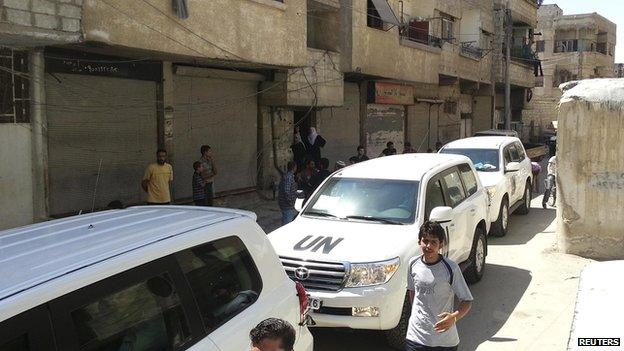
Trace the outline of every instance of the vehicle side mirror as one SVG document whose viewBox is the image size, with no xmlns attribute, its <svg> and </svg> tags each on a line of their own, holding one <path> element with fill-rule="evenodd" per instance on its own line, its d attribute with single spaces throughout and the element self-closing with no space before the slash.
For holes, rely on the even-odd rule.
<svg viewBox="0 0 624 351">
<path fill-rule="evenodd" d="M 450 222 L 452 221 L 453 213 L 452 207 L 440 206 L 439 207 L 435 207 L 431 212 L 429 218 L 430 221 L 434 221 L 440 223 L 440 224 Z"/>
<path fill-rule="evenodd" d="M 520 163 L 516 162 L 511 162 L 507 164 L 505 168 L 505 172 L 516 172 L 520 170 Z"/>
<path fill-rule="evenodd" d="M 294 206 L 294 207 L 297 212 L 301 212 L 301 211 L 303 208 L 304 203 L 305 199 L 305 194 L 303 190 L 297 190 L 296 195 L 296 200 Z"/>
</svg>

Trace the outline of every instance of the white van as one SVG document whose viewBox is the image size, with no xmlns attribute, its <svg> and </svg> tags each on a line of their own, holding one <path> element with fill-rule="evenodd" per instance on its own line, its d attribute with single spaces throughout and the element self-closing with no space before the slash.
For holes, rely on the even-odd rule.
<svg viewBox="0 0 624 351">
<path fill-rule="evenodd" d="M 290 278 L 303 283 L 310 293 L 313 318 L 320 327 L 345 327 L 357 329 L 385 330 L 389 343 L 394 347 L 402 349 L 410 310 L 406 299 L 408 260 L 421 253 L 418 240 L 419 227 L 427 219 L 439 221 L 447 230 L 448 245 L 444 249 L 443 255 L 461 264 L 469 281 L 474 283 L 480 279 L 484 271 L 487 250 L 486 235 L 490 225 L 487 216 L 487 195 L 480 183 L 470 160 L 465 156 L 430 154 L 405 154 L 374 159 L 344 168 L 331 175 L 314 193 L 293 222 L 270 233 L 269 237 Z"/>
<path fill-rule="evenodd" d="M 149 206 L 102 212 L 56 220 L 0 232 L 0 350 L 187 350 L 240 351 L 250 349 L 249 331 L 260 321 L 271 316 L 288 320 L 297 330 L 296 350 L 313 351 L 313 339 L 304 323 L 306 294 L 298 294 L 295 284 L 288 278 L 264 233 L 255 222 L 255 215 L 249 212 L 212 208 L 173 206 Z"/>
</svg>

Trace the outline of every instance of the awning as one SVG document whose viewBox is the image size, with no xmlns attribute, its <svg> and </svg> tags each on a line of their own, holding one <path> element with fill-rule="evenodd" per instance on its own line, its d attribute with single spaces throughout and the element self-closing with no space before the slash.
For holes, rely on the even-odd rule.
<svg viewBox="0 0 624 351">
<path fill-rule="evenodd" d="M 402 25 L 401 24 L 390 6 L 386 0 L 372 0 L 373 3 L 382 21 L 398 26 Z"/>
</svg>

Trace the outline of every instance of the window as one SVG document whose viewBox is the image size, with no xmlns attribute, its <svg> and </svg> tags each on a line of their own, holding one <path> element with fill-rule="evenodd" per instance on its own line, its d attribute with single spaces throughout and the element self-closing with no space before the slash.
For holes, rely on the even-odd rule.
<svg viewBox="0 0 624 351">
<path fill-rule="evenodd" d="M 524 151 L 524 147 L 520 143 L 516 142 L 515 144 L 515 148 L 517 151 L 518 159 L 515 161 L 517 162 L 523 162 L 526 156 Z"/>
<path fill-rule="evenodd" d="M 36 308 L 20 314 L 0 323 L 0 351 L 45 351 L 54 349 L 54 343 L 47 310 L 45 307 L 36 307 Z"/>
<path fill-rule="evenodd" d="M 347 220 L 351 217 L 366 217 L 379 218 L 404 223 L 413 223 L 417 210 L 417 201 L 419 189 L 419 182 L 398 180 L 349 178 L 331 177 L 323 186 L 308 202 L 302 214 L 305 216 L 316 217 L 320 215 L 326 217 L 332 217 L 342 220 Z"/>
<path fill-rule="evenodd" d="M 499 151 L 496 149 L 464 149 L 462 148 L 454 149 L 445 148 L 441 150 L 441 153 L 448 154 L 456 154 L 463 155 L 471 159 L 474 165 L 476 170 L 480 172 L 497 172 L 499 169 Z"/>
<path fill-rule="evenodd" d="M 29 122 L 30 107 L 29 103 L 28 58 L 27 53 L 23 51 L 18 51 L 8 48 L 0 47 L 0 123 L 25 123 Z"/>
<path fill-rule="evenodd" d="M 578 51 L 578 40 L 574 39 L 572 40 L 561 40 L 556 42 L 555 47 L 555 51 L 556 53 L 567 52 L 574 52 Z"/>
<path fill-rule="evenodd" d="M 140 282 L 132 284 L 112 293 L 106 294 L 71 312 L 71 319 L 76 332 L 79 350 L 174 350 L 190 341 L 191 337 L 186 318 L 181 305 L 180 299 L 168 274 L 154 275 Z"/>
<path fill-rule="evenodd" d="M 464 185 L 468 194 L 468 197 L 472 195 L 476 192 L 478 188 L 476 178 L 470 166 L 466 164 L 461 164 L 459 168 Z"/>
<path fill-rule="evenodd" d="M 545 41 L 541 40 L 540 41 L 536 41 L 536 50 L 539 54 L 539 52 L 544 52 L 545 50 Z"/>
<path fill-rule="evenodd" d="M 452 41 L 454 38 L 453 26 L 454 22 L 452 18 L 443 18 L 442 21 L 442 29 L 441 27 L 442 33 L 442 39 L 448 41 Z"/>
<path fill-rule="evenodd" d="M 439 179 L 431 179 L 428 184 L 425 203 L 425 219 L 429 219 L 431 212 L 434 208 L 442 206 L 446 206 L 445 201 L 444 195 L 441 183 Z"/>
<path fill-rule="evenodd" d="M 380 16 L 380 15 L 374 4 L 371 0 L 367 0 L 367 26 L 373 28 L 377 29 L 384 30 L 384 23 Z"/>
<path fill-rule="evenodd" d="M 419 21 L 413 20 L 409 22 L 408 33 L 408 39 L 413 41 L 422 43 L 429 46 L 429 21 Z"/>
<path fill-rule="evenodd" d="M 443 180 L 446 186 L 445 188 L 447 191 L 448 198 L 450 201 L 450 206 L 454 207 L 461 203 L 466 197 L 462 183 L 459 175 L 457 171 L 453 169 L 453 171 L 443 176 Z"/>
<path fill-rule="evenodd" d="M 175 256 L 190 286 L 198 306 L 205 329 L 209 333 L 213 331 L 226 322 L 250 306 L 257 300 L 262 288 L 261 278 L 251 256 L 240 239 L 235 237 L 230 237 L 177 253 Z"/>
<path fill-rule="evenodd" d="M 506 152 L 508 156 L 506 154 L 506 164 L 510 162 L 520 162 L 521 160 L 520 155 L 514 143 L 506 147 Z"/>
</svg>

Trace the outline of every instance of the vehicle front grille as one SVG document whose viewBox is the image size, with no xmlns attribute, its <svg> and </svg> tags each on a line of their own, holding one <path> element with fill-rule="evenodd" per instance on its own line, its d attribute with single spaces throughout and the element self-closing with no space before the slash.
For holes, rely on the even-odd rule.
<svg viewBox="0 0 624 351">
<path fill-rule="evenodd" d="M 279 257 L 289 278 L 295 281 L 300 281 L 306 289 L 310 290 L 333 291 L 338 291 L 342 289 L 345 283 L 348 273 L 348 268 L 345 264 L 338 262 L 328 262 L 303 260 L 287 257 Z M 301 267 L 306 268 L 309 275 L 306 279 L 299 278 L 295 275 L 295 271 Z"/>
</svg>

